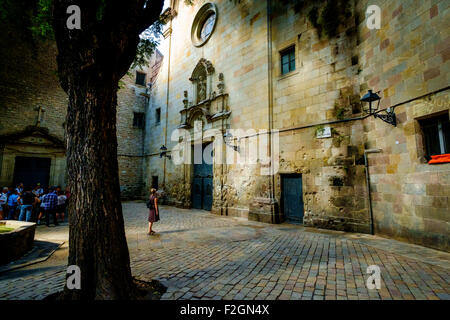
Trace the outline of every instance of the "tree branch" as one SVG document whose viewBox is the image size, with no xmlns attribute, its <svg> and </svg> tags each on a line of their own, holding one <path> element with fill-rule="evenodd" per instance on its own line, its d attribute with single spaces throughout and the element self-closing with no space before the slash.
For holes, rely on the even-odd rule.
<svg viewBox="0 0 450 320">
<path fill-rule="evenodd" d="M 147 0 L 145 8 L 144 8 L 142 13 L 139 18 L 138 22 L 138 26 L 140 33 L 142 32 L 155 22 L 159 20 L 160 14 L 164 5 L 164 0 Z"/>
</svg>

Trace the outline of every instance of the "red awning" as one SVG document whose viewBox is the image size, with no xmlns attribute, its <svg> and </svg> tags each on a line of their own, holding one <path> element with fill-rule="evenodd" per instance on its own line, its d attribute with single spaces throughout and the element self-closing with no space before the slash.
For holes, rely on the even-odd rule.
<svg viewBox="0 0 450 320">
<path fill-rule="evenodd" d="M 430 164 L 435 164 L 446 163 L 450 163 L 450 154 L 444 154 L 440 155 L 432 155 L 431 157 L 432 159 L 427 163 Z"/>
</svg>

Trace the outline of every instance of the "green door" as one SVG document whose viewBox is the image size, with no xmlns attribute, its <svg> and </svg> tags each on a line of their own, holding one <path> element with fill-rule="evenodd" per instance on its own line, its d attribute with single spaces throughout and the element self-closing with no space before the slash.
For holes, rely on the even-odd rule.
<svg viewBox="0 0 450 320">
<path fill-rule="evenodd" d="M 288 222 L 297 223 L 303 223 L 304 209 L 303 197 L 302 186 L 302 175 L 286 175 L 282 177 L 282 200 L 283 210 L 285 217 Z"/>
<path fill-rule="evenodd" d="M 212 164 L 206 163 L 202 156 L 202 164 L 194 164 L 194 174 L 192 186 L 192 207 L 196 209 L 201 209 L 210 211 L 212 207 L 213 193 L 213 181 L 212 176 L 213 172 L 213 168 Z M 204 150 L 206 146 L 203 146 L 203 152 Z"/>
</svg>

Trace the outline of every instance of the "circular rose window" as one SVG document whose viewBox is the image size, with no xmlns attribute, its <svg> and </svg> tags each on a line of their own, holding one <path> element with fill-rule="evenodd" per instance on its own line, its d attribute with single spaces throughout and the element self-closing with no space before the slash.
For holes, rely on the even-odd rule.
<svg viewBox="0 0 450 320">
<path fill-rule="evenodd" d="M 196 15 L 193 22 L 191 32 L 191 36 L 192 42 L 195 46 L 199 47 L 203 45 L 208 41 L 212 34 L 214 30 L 216 24 L 217 18 L 217 10 L 215 5 L 211 3 L 207 3 L 202 6 Z"/>
</svg>

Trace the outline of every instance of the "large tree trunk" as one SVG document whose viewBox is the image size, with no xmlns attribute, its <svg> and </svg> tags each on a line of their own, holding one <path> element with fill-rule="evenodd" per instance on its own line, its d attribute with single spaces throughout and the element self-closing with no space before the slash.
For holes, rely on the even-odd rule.
<svg viewBox="0 0 450 320">
<path fill-rule="evenodd" d="M 136 290 L 132 280 L 129 255 L 125 234 L 120 197 L 117 154 L 116 113 L 118 83 L 128 70 L 136 54 L 136 49 L 139 42 L 139 34 L 157 20 L 162 9 L 164 0 L 121 0 L 114 1 L 80 0 L 76 3 L 81 8 L 81 29 L 68 30 L 66 23 L 68 6 L 75 3 L 71 0 L 53 0 L 53 25 L 58 51 L 58 73 L 62 88 L 67 92 L 69 99 L 66 127 L 67 161 L 69 184 L 72 195 L 69 205 L 69 265 L 79 266 L 81 273 L 81 290 L 65 288 L 63 298 L 70 299 L 132 299 L 136 297 Z"/>
<path fill-rule="evenodd" d="M 73 194 L 70 211 L 69 265 L 77 265 L 81 270 L 81 290 L 66 290 L 65 295 L 71 298 L 104 299 L 128 299 L 134 297 L 134 288 L 132 283 L 128 249 L 125 236 L 120 195 L 118 172 L 116 126 L 116 101 L 117 83 L 92 83 L 88 81 L 72 87 L 69 91 L 69 104 L 66 128 L 67 158 L 70 190 Z"/>
</svg>

